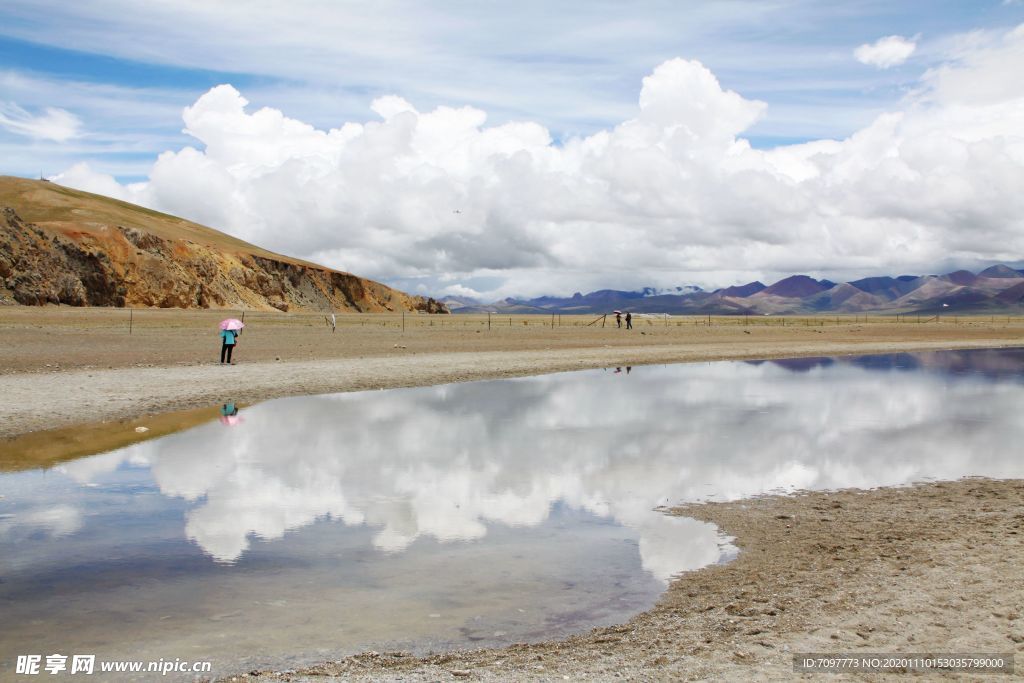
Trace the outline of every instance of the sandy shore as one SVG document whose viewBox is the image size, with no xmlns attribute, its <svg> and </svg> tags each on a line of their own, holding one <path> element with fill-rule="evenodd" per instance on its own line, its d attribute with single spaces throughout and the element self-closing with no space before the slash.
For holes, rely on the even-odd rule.
<svg viewBox="0 0 1024 683">
<path fill-rule="evenodd" d="M 1024 319 L 952 319 L 936 323 L 895 323 L 891 317 L 856 322 L 850 318 L 781 319 L 695 318 L 660 321 L 639 319 L 633 332 L 586 324 L 594 318 L 563 316 L 558 326 L 547 315 L 496 319 L 488 329 L 485 316 L 408 316 L 403 330 L 401 316 L 343 316 L 336 334 L 324 326 L 322 316 L 250 315 L 233 367 L 219 366 L 216 323 L 226 312 L 135 311 L 130 335 L 125 310 L 8 308 L 0 310 L 0 405 L 0 438 L 100 421 L 131 420 L 168 411 L 209 407 L 230 399 L 247 403 L 282 396 L 422 385 L 528 375 L 586 368 L 664 363 L 1009 346 L 1024 344 Z"/>
<path fill-rule="evenodd" d="M 672 583 L 656 607 L 620 626 L 598 629 L 563 641 L 449 653 L 419 659 L 402 653 L 366 653 L 294 673 L 253 672 L 233 680 L 614 680 L 862 680 L 866 677 L 843 674 L 796 674 L 793 670 L 793 653 L 1014 653 L 1018 668 L 1024 664 L 1024 584 L 1019 577 L 1024 554 L 1024 481 L 967 480 L 897 489 L 821 493 L 689 506 L 668 511 L 713 522 L 735 537 L 741 552 L 735 561 L 685 574 Z M 927 674 L 915 680 L 1010 680 L 1005 674 Z"/>
</svg>

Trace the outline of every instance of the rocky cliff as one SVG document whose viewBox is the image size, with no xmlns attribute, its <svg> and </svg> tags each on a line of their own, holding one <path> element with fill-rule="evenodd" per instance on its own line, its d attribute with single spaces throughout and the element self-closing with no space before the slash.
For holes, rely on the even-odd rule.
<svg viewBox="0 0 1024 683">
<path fill-rule="evenodd" d="M 269 252 L 198 224 L 97 195 L 72 190 L 43 181 L 0 177 L 0 299 L 25 305 L 63 304 L 82 306 L 209 308 L 213 307 L 351 312 L 420 311 L 427 313 L 448 313 L 444 305 L 432 299 L 409 295 L 373 281 Z"/>
</svg>

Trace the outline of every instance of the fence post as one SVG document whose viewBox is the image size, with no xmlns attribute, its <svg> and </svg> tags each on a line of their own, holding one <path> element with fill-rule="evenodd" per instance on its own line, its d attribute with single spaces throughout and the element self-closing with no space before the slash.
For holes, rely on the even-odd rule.
<svg viewBox="0 0 1024 683">
<path fill-rule="evenodd" d="M 405 311 L 403 308 L 402 313 L 402 329 L 403 335 L 405 332 L 405 326 L 406 328 L 405 319 Z"/>
<path fill-rule="evenodd" d="M 129 332 L 130 336 L 132 334 L 133 322 L 133 309 L 130 309 L 130 319 Z"/>
</svg>

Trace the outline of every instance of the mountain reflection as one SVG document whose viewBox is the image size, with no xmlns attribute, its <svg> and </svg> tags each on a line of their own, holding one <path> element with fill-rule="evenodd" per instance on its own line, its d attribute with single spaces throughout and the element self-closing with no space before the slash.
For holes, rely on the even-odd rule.
<svg viewBox="0 0 1024 683">
<path fill-rule="evenodd" d="M 544 521 L 556 501 L 638 529 L 642 566 L 660 579 L 719 560 L 722 540 L 713 525 L 651 513 L 654 506 L 703 499 L 736 499 L 774 490 L 869 487 L 966 476 L 1021 477 L 1024 467 L 1017 450 L 1024 436 L 1022 352 L 978 352 L 973 362 L 983 371 L 963 372 L 966 361 L 914 355 L 912 363 L 873 364 L 855 360 L 796 364 L 796 373 L 777 363 L 720 363 L 634 368 L 629 382 L 599 371 L 434 387 L 276 400 L 245 409 L 245 421 L 229 430 L 214 424 L 62 466 L 63 471 L 83 484 L 125 462 L 148 465 L 161 492 L 193 503 L 186 517 L 186 534 L 218 561 L 231 562 L 244 554 L 252 535 L 271 540 L 322 518 L 374 528 L 374 545 L 382 551 L 399 552 L 421 536 L 446 541 L 481 539 L 491 523 L 532 527 Z M 940 371 L 920 372 L 927 361 Z"/>
</svg>

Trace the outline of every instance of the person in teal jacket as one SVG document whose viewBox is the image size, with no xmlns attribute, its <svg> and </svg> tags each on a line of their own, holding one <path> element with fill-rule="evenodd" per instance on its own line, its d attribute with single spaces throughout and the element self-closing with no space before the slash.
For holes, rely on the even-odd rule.
<svg viewBox="0 0 1024 683">
<path fill-rule="evenodd" d="M 220 334 L 222 338 L 221 360 L 221 364 L 228 363 L 226 364 L 231 364 L 232 352 L 237 340 L 238 331 L 234 330 L 222 330 Z"/>
</svg>

